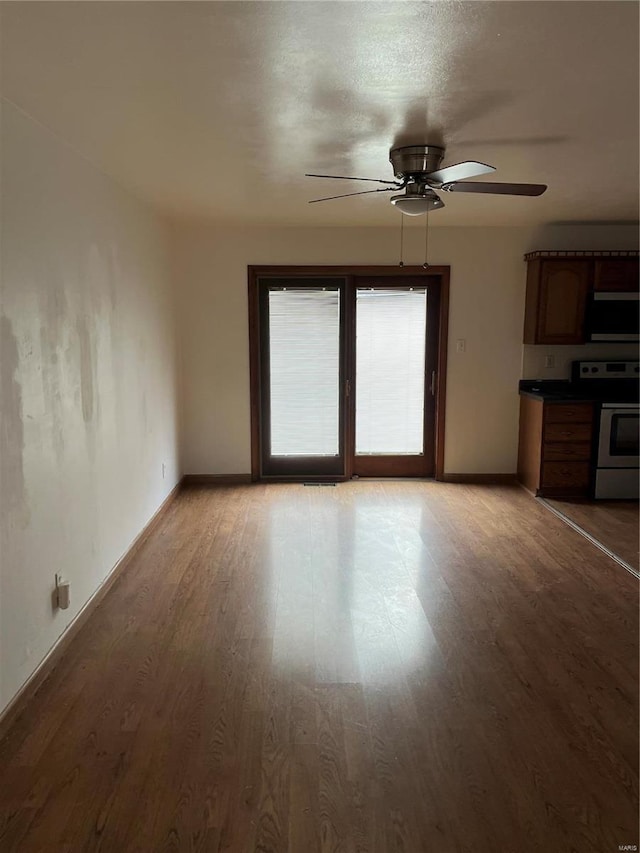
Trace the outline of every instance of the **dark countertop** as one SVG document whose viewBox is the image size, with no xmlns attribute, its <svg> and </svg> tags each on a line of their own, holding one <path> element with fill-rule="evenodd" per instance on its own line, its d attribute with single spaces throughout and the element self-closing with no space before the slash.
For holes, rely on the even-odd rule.
<svg viewBox="0 0 640 853">
<path fill-rule="evenodd" d="M 601 401 L 601 395 L 578 391 L 567 381 L 561 380 L 521 380 L 519 384 L 519 395 L 527 396 L 544 401 L 560 403 L 570 403 L 581 402 L 596 403 Z"/>
<path fill-rule="evenodd" d="M 607 403 L 638 402 L 638 383 L 634 381 L 621 387 L 619 383 L 610 383 L 603 387 L 598 383 L 598 387 L 578 388 L 568 381 L 560 380 L 519 380 L 519 394 L 543 401 L 558 403 L 576 403 L 580 402 L 598 404 Z"/>
</svg>

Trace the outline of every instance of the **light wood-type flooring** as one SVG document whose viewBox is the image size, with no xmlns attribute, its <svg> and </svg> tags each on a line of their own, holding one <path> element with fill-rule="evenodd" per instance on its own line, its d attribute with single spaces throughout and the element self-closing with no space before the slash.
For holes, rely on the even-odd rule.
<svg viewBox="0 0 640 853">
<path fill-rule="evenodd" d="M 64 658 L 0 745 L 0 851 L 22 853 L 152 853 L 156 851 L 257 853 L 616 853 L 624 844 L 637 844 L 638 598 L 635 578 L 519 488 L 408 482 L 359 482 L 329 487 L 270 485 L 186 489 L 73 642 Z"/>
<path fill-rule="evenodd" d="M 576 499 L 547 499 L 547 503 L 565 515 L 637 571 L 640 571 L 639 545 L 640 515 L 638 501 L 622 500 L 591 501 Z"/>
</svg>

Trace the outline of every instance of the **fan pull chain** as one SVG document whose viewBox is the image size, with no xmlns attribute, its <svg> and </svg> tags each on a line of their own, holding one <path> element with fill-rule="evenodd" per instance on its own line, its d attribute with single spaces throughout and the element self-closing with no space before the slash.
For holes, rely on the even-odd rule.
<svg viewBox="0 0 640 853">
<path fill-rule="evenodd" d="M 425 216 L 425 257 L 423 267 L 423 269 L 427 269 L 429 267 L 428 260 L 428 237 L 429 215 L 428 209 Z"/>
<path fill-rule="evenodd" d="M 399 266 L 402 267 L 404 266 L 403 257 L 403 238 L 404 218 L 404 214 L 401 213 L 401 218 L 400 241 L 400 257 Z"/>
</svg>

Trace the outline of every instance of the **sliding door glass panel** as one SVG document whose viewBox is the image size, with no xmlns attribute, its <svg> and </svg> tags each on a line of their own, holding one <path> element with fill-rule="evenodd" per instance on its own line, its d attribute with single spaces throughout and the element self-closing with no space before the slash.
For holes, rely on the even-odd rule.
<svg viewBox="0 0 640 853">
<path fill-rule="evenodd" d="M 356 455 L 421 455 L 424 451 L 424 406 L 427 297 L 425 288 L 406 289 L 356 289 Z"/>
<path fill-rule="evenodd" d="M 309 456 L 339 456 L 340 294 L 338 289 L 287 289 L 269 290 L 268 301 L 269 310 L 270 453 L 272 457 Z"/>
</svg>

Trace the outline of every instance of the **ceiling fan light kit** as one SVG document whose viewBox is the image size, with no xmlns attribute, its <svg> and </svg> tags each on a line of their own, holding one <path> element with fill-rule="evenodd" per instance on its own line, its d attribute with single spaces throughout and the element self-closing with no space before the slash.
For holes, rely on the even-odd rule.
<svg viewBox="0 0 640 853">
<path fill-rule="evenodd" d="M 305 176 L 343 180 L 376 182 L 387 185 L 378 189 L 314 199 L 310 204 L 355 195 L 401 190 L 400 194 L 391 197 L 391 203 L 405 215 L 421 215 L 445 206 L 437 192 L 455 192 L 503 195 L 539 196 L 547 189 L 546 185 L 485 182 L 467 182 L 468 178 L 495 172 L 495 167 L 476 161 L 466 161 L 441 169 L 440 165 L 445 156 L 445 148 L 429 144 L 399 147 L 391 149 L 389 156 L 396 181 L 367 178 L 312 174 Z"/>
<path fill-rule="evenodd" d="M 444 204 L 434 191 L 430 189 L 425 184 L 413 183 L 408 184 L 404 193 L 390 197 L 391 203 L 405 215 L 415 216 L 425 214 L 432 210 L 438 209 L 445 206 Z"/>
</svg>

